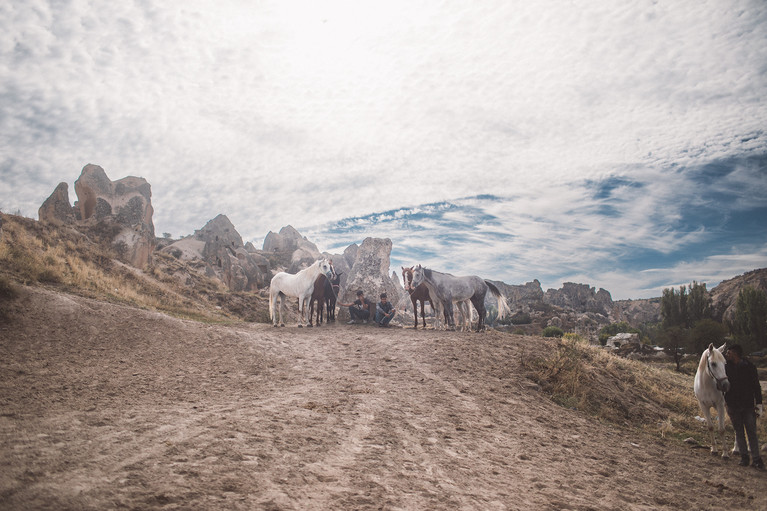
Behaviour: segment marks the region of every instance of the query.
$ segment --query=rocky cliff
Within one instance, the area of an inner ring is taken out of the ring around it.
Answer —
[[[103,168],[97,165],[89,164],[83,168],[80,176],[75,182],[75,191],[78,198],[73,207],[69,205],[68,187],[67,183],[60,183],[38,211],[40,221],[49,223],[70,224],[76,223],[81,229],[95,232],[102,238],[106,237],[118,250],[123,260],[138,268],[142,268],[150,262],[156,241],[152,219],[153,209],[151,202],[151,185],[143,178],[130,176],[114,181],[110,180]]]

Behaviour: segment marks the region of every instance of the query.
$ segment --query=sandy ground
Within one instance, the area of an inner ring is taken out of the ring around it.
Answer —
[[[26,290],[14,304],[11,319],[0,327],[0,509],[298,509],[577,509],[767,509],[767,478],[764,474],[669,440],[629,433],[554,404],[525,378],[519,362],[544,340],[498,333],[466,334],[342,324],[309,329],[252,324],[229,327],[185,321],[154,313],[42,290]]]

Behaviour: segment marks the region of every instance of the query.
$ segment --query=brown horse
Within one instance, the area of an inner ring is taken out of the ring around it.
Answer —
[[[310,306],[309,319],[308,327],[312,327],[312,320],[314,313],[314,303],[317,302],[317,309],[316,326],[321,326],[323,319],[323,309],[326,305],[325,292],[326,285],[330,285],[325,275],[319,275],[315,281],[313,291],[309,302]]]
[[[325,290],[325,297],[327,313],[327,322],[336,321],[335,310],[338,294],[340,290],[340,278],[342,272],[336,274],[326,283]]]
[[[327,309],[327,317],[326,322],[335,321],[335,308],[341,273],[336,274],[334,269],[332,269],[332,275],[329,281],[325,275],[319,275],[315,282],[313,292],[310,301],[309,327],[312,327],[312,320],[314,313],[314,303],[317,302],[317,313],[316,326],[321,326],[323,319],[323,308]]]
[[[425,314],[424,309],[425,305],[425,301],[429,301],[433,311],[435,309],[429,293],[428,289],[424,283],[414,288],[412,285],[413,273],[413,267],[408,268],[402,267],[402,273],[404,285],[406,290],[410,296],[413,305],[415,318],[414,327],[417,330],[418,322],[418,308],[417,304],[420,300],[421,306],[421,315],[423,323],[423,328],[426,328]]]

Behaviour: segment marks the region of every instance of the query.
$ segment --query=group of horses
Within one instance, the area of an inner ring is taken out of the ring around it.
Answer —
[[[440,328],[440,322],[444,317],[444,324],[447,329],[456,329],[454,305],[456,305],[459,313],[460,329],[467,331],[471,329],[472,319],[471,304],[475,308],[478,315],[477,328],[478,333],[484,329],[487,312],[485,306],[485,298],[489,290],[498,300],[499,317],[505,316],[511,312],[507,302],[498,288],[489,281],[477,276],[467,276],[457,277],[450,274],[438,272],[418,265],[414,267],[402,268],[402,276],[405,289],[409,294],[414,308],[414,328],[418,329],[418,302],[420,302],[423,327],[426,328],[425,313],[425,302],[428,301],[435,312],[435,328]]]
[[[327,259],[321,259],[295,274],[279,272],[271,279],[269,312],[274,326],[278,326],[278,316],[280,326],[285,326],[282,317],[282,311],[288,297],[298,298],[298,306],[301,316],[299,324],[299,328],[306,324],[311,327],[314,314],[314,302],[318,303],[316,326],[320,326],[323,320],[323,310],[327,308],[327,322],[335,321],[335,309],[341,273],[336,273],[331,261]],[[308,305],[309,313],[308,324],[306,318],[306,311]]]
[[[417,304],[420,300],[424,329],[426,325],[424,307],[427,300],[436,314],[435,328],[439,328],[442,317],[446,329],[456,329],[454,305],[458,307],[461,330],[470,330],[472,322],[471,305],[475,307],[478,317],[476,331],[484,330],[487,311],[484,303],[488,290],[498,299],[499,317],[503,317],[511,312],[502,294],[494,284],[477,276],[458,277],[418,266],[402,269],[404,286],[412,301],[415,315],[415,328],[418,329],[418,309]],[[335,309],[341,274],[335,272],[331,260],[321,259],[295,274],[280,272],[273,277],[270,284],[270,316],[274,326],[284,326],[282,311],[288,297],[297,297],[300,316],[299,327],[307,326],[311,327],[314,314],[314,302],[318,303],[316,326],[321,326],[323,319],[323,309],[327,309],[327,322],[335,321]],[[306,314],[307,304],[309,308],[309,316],[307,322]]]
[[[484,302],[488,290],[498,299],[499,318],[511,312],[504,297],[494,284],[477,276],[459,277],[418,266],[402,269],[404,286],[412,301],[415,319],[414,327],[418,329],[418,302],[420,302],[423,327],[426,329],[425,302],[429,301],[438,321],[443,318],[447,329],[455,329],[454,305],[457,305],[461,319],[462,328],[471,327],[471,303],[478,313],[477,331],[483,330],[486,313]],[[285,326],[282,320],[282,309],[287,297],[297,297],[300,316],[299,328],[308,323],[305,317],[307,302],[310,306],[308,326],[312,326],[314,301],[318,302],[317,327],[322,323],[322,309],[327,308],[328,321],[335,321],[335,308],[341,274],[335,272],[331,260],[321,259],[294,275],[282,271],[272,278],[270,288],[270,316],[275,326]],[[717,437],[710,409],[717,409],[717,430],[722,450],[722,457],[728,457],[725,445],[725,403],[724,396],[730,386],[725,370],[724,345],[718,348],[711,345],[702,353],[694,381],[694,392],[711,435],[711,453],[717,453]]]

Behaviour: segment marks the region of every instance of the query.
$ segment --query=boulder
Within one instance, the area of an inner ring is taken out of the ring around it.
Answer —
[[[149,263],[156,241],[152,220],[153,210],[151,203],[151,187],[144,178],[129,176],[113,182],[107,176],[102,167],[89,164],[84,167],[80,176],[75,182],[75,190],[78,200],[75,204],[77,219],[101,232],[110,232],[111,242],[118,247],[121,257],[135,267],[142,268]]]
[[[75,222],[76,218],[74,210],[69,200],[68,189],[68,184],[62,181],[55,189],[53,193],[44,201],[38,211],[39,221],[44,222],[61,225],[62,224],[71,224]]]
[[[609,348],[618,349],[625,345],[634,344],[640,344],[639,334],[635,333],[619,333],[615,335],[608,338],[606,342],[605,346]]]
[[[364,291],[367,298],[374,303],[378,303],[381,292],[386,292],[393,304],[398,308],[403,306],[400,299],[400,288],[395,274],[394,279],[389,274],[390,258],[392,243],[390,239],[370,238],[365,239],[356,252],[356,258],[346,279],[345,285],[341,287],[339,294],[339,301],[350,303],[356,299],[356,292],[359,288]],[[338,319],[348,318],[348,310],[342,306]]]

